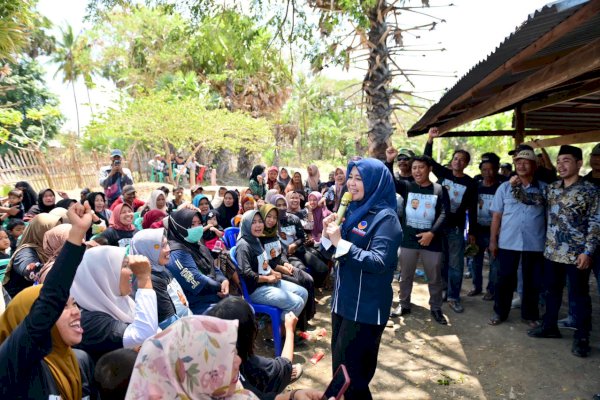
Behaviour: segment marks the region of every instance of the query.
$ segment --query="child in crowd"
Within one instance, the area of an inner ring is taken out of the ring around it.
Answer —
[[[18,212],[14,215],[9,215],[11,214],[7,212],[0,217],[0,221],[4,221],[8,219],[23,219],[25,211],[22,203],[23,197],[23,192],[18,189],[12,189],[8,194],[8,202],[4,204],[4,207],[9,208],[17,208]]]
[[[0,229],[0,260],[10,258],[10,255],[6,253],[8,252],[7,251],[10,247],[10,240],[8,235],[6,231],[1,228]]]
[[[13,254],[16,249],[18,245],[18,239],[23,233],[25,229],[25,224],[23,220],[14,218],[9,220],[6,229],[7,234],[10,241],[10,250],[11,248],[10,254]]]
[[[207,215],[206,222],[204,226],[203,240],[205,245],[212,253],[216,243],[220,240],[222,242],[222,238],[224,234],[222,228],[217,221],[218,217],[218,212],[215,210],[210,210]],[[224,243],[221,242],[222,248],[225,248]],[[216,258],[217,255],[213,254],[212,256]]]

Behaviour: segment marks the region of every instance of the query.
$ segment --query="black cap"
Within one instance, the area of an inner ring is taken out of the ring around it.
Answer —
[[[509,153],[507,154],[511,155],[511,156],[516,154],[523,150],[529,150],[533,151],[533,149],[531,146],[522,144],[518,146],[517,147],[517,148],[513,150],[509,151]]]
[[[574,146],[568,145],[562,145],[559,151],[558,156],[563,155],[571,155],[577,160],[582,160],[582,150],[579,148]]]
[[[512,165],[509,163],[504,163],[500,165],[500,168],[505,168],[511,171],[512,171]]]
[[[483,153],[481,157],[481,161],[479,165],[480,169],[482,164],[487,162],[491,163],[496,166],[499,166],[500,162],[500,160],[499,156],[492,152],[488,152],[490,153]]]

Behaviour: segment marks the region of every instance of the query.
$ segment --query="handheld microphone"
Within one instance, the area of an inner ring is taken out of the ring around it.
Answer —
[[[344,216],[346,211],[349,204],[352,200],[352,194],[348,192],[346,192],[342,197],[339,208],[338,207],[336,223],[339,225],[341,225]]]

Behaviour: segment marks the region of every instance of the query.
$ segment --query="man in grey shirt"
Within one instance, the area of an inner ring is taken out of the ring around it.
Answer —
[[[489,325],[497,325],[507,319],[510,311],[513,293],[517,285],[517,272],[520,261],[522,263],[523,289],[523,296],[521,310],[522,320],[534,328],[539,318],[539,311],[538,304],[543,264],[543,254],[545,238],[545,205],[527,205],[519,201],[513,196],[511,182],[504,182],[497,190],[490,208],[492,215],[492,220],[490,232],[490,250],[497,259],[499,263],[494,310],[494,314],[489,321]],[[537,161],[534,151],[527,149],[522,149],[513,157],[517,175],[514,183],[521,186],[528,193],[541,195],[547,185],[534,179]]]

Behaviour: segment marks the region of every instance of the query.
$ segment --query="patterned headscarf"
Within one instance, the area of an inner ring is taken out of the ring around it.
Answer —
[[[145,341],[138,355],[127,393],[126,399],[188,399],[203,400],[220,399],[241,400],[258,399],[253,393],[243,389],[234,368],[238,324],[237,320],[230,321],[207,316],[190,316],[178,320],[161,333]]]

